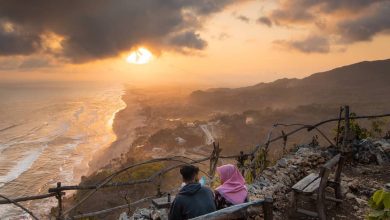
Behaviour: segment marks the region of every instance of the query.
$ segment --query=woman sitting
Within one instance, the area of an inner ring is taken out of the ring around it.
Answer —
[[[242,203],[248,202],[248,193],[247,189],[245,185],[245,180],[237,168],[237,167],[231,164],[227,164],[216,168],[220,178],[221,184],[220,186],[216,188],[215,193],[215,203],[217,209],[222,209],[230,206],[235,205]]]

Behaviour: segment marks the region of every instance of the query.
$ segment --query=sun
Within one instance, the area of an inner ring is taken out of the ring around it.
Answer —
[[[152,59],[153,57],[152,53],[148,50],[142,47],[140,47],[135,51],[130,54],[126,59],[126,60],[128,63],[137,64],[145,64],[149,63]]]

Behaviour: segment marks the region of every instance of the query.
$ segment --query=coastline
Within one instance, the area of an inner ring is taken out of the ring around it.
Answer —
[[[118,111],[113,118],[112,123],[112,130],[116,137],[112,143],[106,148],[99,151],[95,153],[94,157],[89,163],[89,167],[88,176],[100,169],[111,164],[111,161],[118,158],[127,153],[133,141],[138,137],[136,132],[137,128],[144,126],[146,118],[141,113],[142,108],[139,102],[136,94],[132,93],[132,88],[128,86],[124,86],[124,92],[121,98],[125,105],[125,107]]]
[[[112,174],[117,170],[134,163],[153,158],[176,155],[183,155],[193,158],[208,155],[212,149],[211,141],[221,141],[224,155],[238,154],[240,150],[247,152],[266,135],[275,119],[282,121],[287,121],[293,116],[298,121],[304,121],[315,122],[318,118],[333,117],[329,113],[337,112],[337,108],[328,105],[324,110],[323,106],[312,105],[291,109],[279,110],[265,109],[253,110],[232,114],[212,114],[214,111],[204,110],[198,106],[188,103],[185,96],[181,99],[177,99],[177,93],[169,96],[161,90],[154,90],[138,89],[126,86],[122,99],[127,106],[115,114],[113,125],[113,130],[117,138],[107,149],[101,151],[99,157],[95,157],[94,162],[99,168],[96,172],[88,174],[80,183],[85,185],[99,183],[103,179]],[[102,210],[108,207],[122,206],[127,203],[129,198],[134,201],[149,196],[155,195],[156,188],[154,183],[108,189],[101,189],[94,194],[94,199],[81,205],[73,214],[90,212],[94,210]],[[168,162],[143,166],[117,176],[113,182],[127,182],[148,177],[157,171],[172,164]],[[181,183],[177,172],[172,172],[164,176],[161,191],[165,192],[178,187],[178,183]],[[309,145],[313,142],[313,133],[307,134],[306,133],[290,138],[287,150],[294,149],[300,144]],[[282,156],[284,152],[282,144],[275,143],[269,153],[269,158],[274,162]],[[103,219],[114,219],[120,215],[121,209],[99,216]],[[67,198],[66,205],[68,206],[83,197],[83,192],[78,192],[72,197]],[[136,207],[146,207],[150,204],[146,201]],[[224,164],[229,162],[226,160],[220,161]],[[128,213],[135,212],[132,208]],[[332,131],[331,126],[327,130]]]

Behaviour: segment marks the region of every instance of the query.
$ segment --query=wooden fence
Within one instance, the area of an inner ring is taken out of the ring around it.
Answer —
[[[265,198],[265,199],[236,205],[216,211],[211,213],[194,218],[190,219],[193,220],[223,220],[230,219],[228,220],[248,219],[252,214],[250,208],[254,208],[255,207],[262,206],[263,212],[263,216],[264,220],[272,220],[273,218],[273,199],[271,198]],[[254,213],[257,215],[258,213],[259,212]]]
[[[218,143],[213,143],[213,150],[210,156],[194,160],[184,156],[176,156],[153,159],[129,165],[104,178],[101,182],[95,185],[81,185],[63,186],[59,181],[56,187],[49,189],[47,194],[14,198],[12,199],[2,195],[3,200],[0,200],[0,204],[13,204],[19,207],[31,215],[33,219],[38,219],[34,214],[23,206],[19,204],[19,202],[56,197],[58,204],[56,219],[76,219],[100,215],[106,213],[125,208],[129,206],[128,204],[88,213],[70,216],[70,213],[83,203],[101,188],[106,188],[126,186],[148,183],[154,183],[156,186],[156,196],[141,199],[130,204],[132,206],[134,206],[165,194],[161,192],[161,177],[165,174],[180,167],[184,164],[198,164],[209,161],[209,172],[203,172],[207,175],[210,180],[213,180],[218,161],[221,159],[235,159],[242,173],[249,172],[254,179],[257,173],[267,167],[269,144],[282,139],[285,147],[288,137],[305,129],[309,131],[314,129],[328,141],[330,145],[338,145],[339,132],[340,128],[340,122],[345,121],[343,144],[340,148],[340,152],[345,152],[347,144],[350,120],[357,119],[368,119],[385,117],[389,117],[390,114],[359,116],[350,117],[349,110],[349,106],[340,108],[339,117],[325,120],[313,125],[297,124],[274,124],[271,130],[270,130],[264,143],[255,147],[251,152],[247,153],[241,152],[237,155],[221,155],[221,149]],[[133,168],[149,164],[168,161],[177,162],[177,164],[167,167],[155,173],[148,178],[123,182],[110,182],[118,175]],[[90,190],[87,194],[75,204],[66,210],[63,209],[63,199],[65,192],[70,190]],[[327,123],[338,121],[338,130],[336,140],[334,144],[318,127]],[[286,133],[282,131],[282,135],[272,138],[273,129],[281,126],[287,127],[294,126],[298,126],[298,128]],[[259,154],[263,156],[260,162],[256,160]],[[341,116],[344,111],[344,117]]]

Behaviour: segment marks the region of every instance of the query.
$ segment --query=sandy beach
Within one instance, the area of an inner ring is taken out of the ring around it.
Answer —
[[[137,96],[132,92],[131,88],[126,88],[126,90],[122,97],[122,99],[126,106],[115,114],[113,121],[113,130],[116,136],[116,140],[108,147],[96,153],[93,159],[90,161],[89,166],[90,166],[89,173],[90,174],[99,169],[107,165],[109,165],[111,160],[116,158],[120,158],[122,155],[127,153],[131,145],[136,138],[136,129],[144,125],[145,121],[145,117],[141,113],[141,108],[140,104],[137,100]]]

